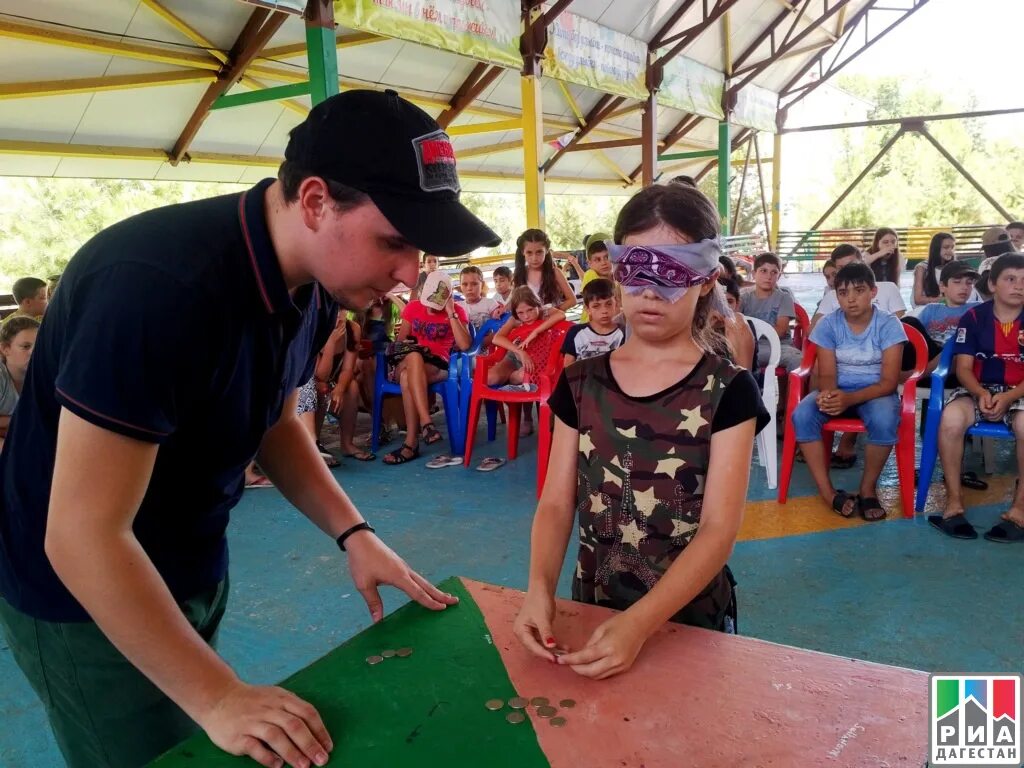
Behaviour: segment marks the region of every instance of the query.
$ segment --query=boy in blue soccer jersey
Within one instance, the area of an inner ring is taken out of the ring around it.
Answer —
[[[965,517],[960,477],[964,437],[967,429],[978,421],[1003,421],[1014,431],[1019,475],[1024,468],[1024,255],[1012,253],[1000,256],[992,266],[988,279],[992,300],[969,309],[960,321],[953,342],[956,375],[961,385],[949,397],[943,411],[940,429],[939,452],[945,479],[947,502],[943,514],[929,516],[929,523],[953,538],[974,539],[979,535]],[[998,542],[1024,542],[1024,489],[1018,484],[1011,506],[999,522],[984,535],[987,540]]]

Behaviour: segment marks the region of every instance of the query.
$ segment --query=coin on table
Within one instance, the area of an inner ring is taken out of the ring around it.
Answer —
[[[512,698],[508,700],[508,704],[511,708],[519,710],[523,709],[530,703],[526,698],[517,696]]]
[[[396,651],[391,649],[387,649],[382,651],[380,655],[385,659],[395,657],[396,655]]]
[[[506,717],[507,722],[512,724],[516,724],[521,723],[525,721],[525,715],[521,712],[517,711],[509,713]]]
[[[557,728],[561,728],[565,726],[567,722],[566,718],[562,717],[554,717],[549,720],[550,726]]]
[[[535,697],[530,700],[530,704],[535,707],[540,707],[549,705],[549,699],[545,697]]]
[[[500,699],[492,699],[485,702],[485,706],[488,710],[495,711],[502,709],[504,705],[504,701]]]
[[[405,658],[412,655],[413,649],[409,647],[404,647],[397,650],[396,655],[401,658]]]
[[[382,656],[378,655],[372,655],[366,658],[366,663],[370,665],[375,665],[380,663],[384,660]]]
[[[536,711],[537,715],[542,718],[551,718],[556,715],[558,710],[554,707],[548,706],[539,706]]]
[[[569,699],[564,699],[559,702],[559,707],[567,709],[575,707],[576,703],[575,700]]]

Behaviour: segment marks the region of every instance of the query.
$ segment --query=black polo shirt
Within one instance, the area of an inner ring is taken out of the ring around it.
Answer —
[[[227,571],[226,525],[244,487],[244,468],[255,455],[265,431],[279,418],[285,398],[311,377],[316,354],[329,335],[337,308],[316,283],[288,293],[268,232],[263,208],[268,179],[244,193],[167,207],[144,213],[104,230],[88,242],[69,263],[40,330],[23,391],[0,460],[0,594],[19,611],[49,621],[86,621],[89,616],[58,579],[43,550],[60,408],[64,408],[102,428],[160,446],[150,483],[134,523],[134,533],[177,599],[183,600],[220,581]]]

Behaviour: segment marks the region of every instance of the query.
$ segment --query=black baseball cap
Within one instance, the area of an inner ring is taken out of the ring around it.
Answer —
[[[939,279],[941,283],[945,284],[952,279],[962,277],[969,277],[976,280],[979,276],[979,272],[968,263],[969,262],[954,259],[943,266],[941,270]]]
[[[459,202],[460,185],[456,170],[455,156],[449,137],[427,113],[391,91],[352,90],[332,96],[315,106],[304,121],[291,131],[284,157],[314,174],[366,193],[400,234],[423,252],[444,256],[461,256],[479,247],[496,247],[502,239]]]

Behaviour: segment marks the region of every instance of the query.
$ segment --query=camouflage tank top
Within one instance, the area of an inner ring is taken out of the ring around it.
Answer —
[[[741,370],[723,358],[707,354],[686,378],[663,392],[647,397],[629,397],[620,390],[612,375],[608,355],[580,361],[566,369],[565,377],[578,411],[577,510],[580,528],[580,545],[572,590],[574,600],[624,610],[642,598],[657,582],[694,537],[701,519],[705,477],[709,464],[712,421],[726,387]],[[712,629],[724,630],[728,611],[735,610],[731,575],[726,566],[690,603],[672,617],[672,621]]]

